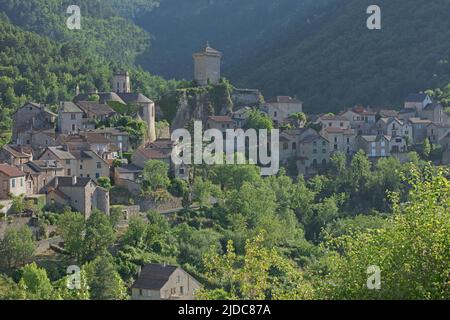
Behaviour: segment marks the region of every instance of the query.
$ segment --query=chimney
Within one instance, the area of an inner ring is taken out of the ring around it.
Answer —
[[[141,274],[142,268],[139,264],[137,272],[137,277],[139,278]]]
[[[73,176],[72,179],[72,185],[76,185],[77,183],[77,176]]]

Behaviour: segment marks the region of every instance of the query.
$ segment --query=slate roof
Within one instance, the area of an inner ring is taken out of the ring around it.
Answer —
[[[422,102],[426,99],[427,95],[428,94],[422,93],[412,93],[414,94],[410,94],[405,98],[405,102]]]
[[[328,127],[323,130],[327,132],[328,133],[332,133],[330,134],[337,133],[341,133],[347,135],[351,135],[355,134],[355,130],[353,129],[348,129],[332,127]]]
[[[23,169],[24,171],[29,173],[33,172],[35,173],[39,173],[46,170],[62,170],[65,168],[58,161],[52,160],[35,160],[25,164]]]
[[[142,172],[143,168],[140,167],[136,165],[132,164],[125,164],[118,167],[115,169],[120,173],[138,173]]]
[[[116,93],[112,92],[106,92],[96,93],[92,92],[94,93],[85,93],[77,95],[74,99],[75,102],[85,101],[89,101],[89,97],[92,95],[97,95],[100,97],[99,102],[104,104],[110,102],[117,102],[122,104],[126,104]]]
[[[83,177],[77,177],[75,186],[73,183],[73,178],[71,177],[54,177],[50,182],[47,187],[50,188],[52,187],[57,189],[59,187],[81,187],[83,188],[87,186],[90,182],[94,182],[91,178]]]
[[[175,266],[166,265],[166,266],[158,264],[148,264],[143,267],[138,278],[131,287],[134,288],[152,290],[159,290],[166,284],[170,277],[178,268]]]
[[[361,138],[366,141],[369,142],[375,142],[381,140],[382,136],[383,137],[387,140],[390,141],[390,137],[385,135],[362,135]]]
[[[424,110],[434,110],[434,109],[442,107],[443,106],[439,103],[432,103],[428,104],[427,106],[425,106]]]
[[[140,93],[117,93],[117,94],[126,104],[135,103],[152,103],[154,102],[142,94]]]
[[[87,113],[92,113],[98,116],[102,116],[115,114],[116,112],[110,107],[106,104],[102,103],[87,101],[81,101],[76,104],[81,108],[81,109]]]
[[[63,101],[62,103],[61,101],[60,112],[67,113],[83,113],[83,110],[78,107],[77,105],[72,102],[68,101]]]
[[[211,47],[208,42],[207,42],[205,46],[202,48],[201,52],[195,53],[194,52],[194,56],[199,55],[208,55],[221,56],[222,54],[221,52]]]
[[[59,146],[52,146],[48,147],[48,150],[55,154],[56,156],[57,157],[62,160],[73,160],[75,159],[73,155],[68,151],[64,150],[63,147]]]
[[[348,121],[348,119],[340,115],[322,115],[319,119],[323,120],[324,121]]]
[[[428,124],[432,122],[431,120],[418,118],[410,118],[409,121],[410,122],[413,124]]]
[[[30,149],[30,153],[27,153],[21,146],[9,145],[5,145],[1,148],[12,155],[17,158],[29,158],[32,154]]]

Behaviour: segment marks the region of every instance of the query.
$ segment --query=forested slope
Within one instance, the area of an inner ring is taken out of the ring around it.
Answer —
[[[280,94],[296,95],[305,102],[305,108],[310,112],[336,111],[359,103],[375,106],[399,106],[407,93],[446,85],[450,80],[450,67],[448,63],[450,52],[450,21],[448,17],[450,2],[446,0],[376,1],[382,10],[382,30],[368,31],[366,24],[368,6],[375,3],[369,0],[276,1],[262,0],[218,0],[214,1],[204,0],[187,1],[173,0],[162,0],[160,7],[138,20],[139,24],[154,35],[153,46],[138,60],[145,68],[165,76],[192,77],[192,62],[191,53],[199,48],[207,40],[215,47],[224,53],[223,74],[238,86],[262,89],[265,96]]]

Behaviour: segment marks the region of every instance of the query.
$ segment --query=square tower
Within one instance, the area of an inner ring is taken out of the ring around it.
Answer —
[[[120,73],[115,73],[113,78],[113,82],[112,84],[114,92],[119,93],[131,93],[131,86],[130,77],[128,72],[118,72]]]
[[[221,63],[222,53],[210,47],[208,42],[204,49],[200,52],[193,54],[194,62],[194,80],[201,86],[205,86],[209,84],[207,83],[214,84],[219,83],[221,76]]]

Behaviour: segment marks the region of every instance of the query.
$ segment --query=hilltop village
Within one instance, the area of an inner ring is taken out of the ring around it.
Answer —
[[[109,216],[114,206],[121,205],[121,220],[125,223],[132,216],[150,209],[163,210],[176,210],[184,205],[179,199],[173,203],[153,198],[149,200],[143,193],[150,171],[145,168],[152,160],[165,163],[172,179],[192,182],[190,166],[174,165],[171,161],[171,154],[175,144],[170,138],[170,131],[185,126],[192,120],[201,120],[205,129],[217,129],[225,133],[227,129],[252,128],[256,119],[263,119],[268,128],[280,128],[280,163],[292,178],[302,175],[308,179],[325,170],[334,154],[343,153],[349,159],[362,150],[373,164],[382,158],[394,157],[405,163],[411,150],[426,155],[437,164],[450,164],[450,120],[442,105],[434,101],[426,93],[414,93],[407,96],[401,110],[355,106],[334,114],[305,114],[302,102],[296,97],[276,96],[266,100],[258,90],[233,88],[230,97],[233,107],[203,108],[201,112],[179,105],[170,126],[167,122],[157,121],[165,110],[149,98],[133,90],[129,72],[116,72],[112,80],[113,92],[77,92],[72,101],[62,101],[56,110],[38,102],[27,102],[13,114],[12,142],[0,148],[0,200],[5,223],[0,221],[0,239],[8,226],[23,223],[29,225],[38,241],[53,235],[51,229],[44,235],[34,222],[33,206],[45,207],[47,211],[59,212],[68,207],[89,219],[93,211],[99,210]],[[221,53],[208,45],[194,55],[194,81],[198,88],[219,86],[224,83],[221,74]],[[141,274],[163,274],[167,281],[176,276],[189,278],[199,288],[198,282],[183,270],[175,267],[162,268],[158,265],[147,265]],[[132,290],[134,299],[143,299],[144,280],[138,280]],[[17,202],[32,204],[17,211]],[[192,289],[187,294],[193,297]]]
[[[1,183],[0,198],[6,200],[13,196],[25,195],[29,199],[45,198],[45,203],[53,203],[62,207],[69,205],[88,217],[93,207],[109,213],[109,194],[98,182],[108,179],[138,197],[143,168],[148,160],[159,160],[167,163],[174,177],[188,179],[188,168],[184,166],[174,166],[171,162],[171,153],[175,143],[170,140],[169,127],[156,131],[156,121],[157,109],[154,102],[144,95],[132,91],[130,75],[126,72],[116,73],[112,81],[113,92],[77,93],[73,101],[62,101],[56,113],[44,105],[34,102],[26,103],[13,114],[13,132],[11,144],[4,145],[0,151],[0,177]],[[295,166],[293,177],[299,174],[310,177],[316,174],[329,163],[331,156],[338,151],[350,157],[361,150],[374,162],[381,158],[393,156],[403,161],[407,159],[408,152],[423,147],[427,142],[440,149],[438,163],[446,164],[450,162],[450,121],[441,104],[435,102],[425,93],[410,94],[405,100],[404,108],[400,110],[376,109],[360,106],[356,106],[335,114],[307,115],[303,113],[303,103],[296,98],[285,96],[277,96],[262,102],[259,90],[242,90],[236,89],[233,98],[239,102],[239,107],[226,114],[212,114],[203,119],[205,129],[215,128],[224,132],[228,129],[246,128],[248,118],[255,110],[270,119],[274,128],[280,128],[280,159],[283,166]],[[200,86],[215,85],[220,83],[221,53],[207,45],[202,51],[193,55],[195,63],[195,82]],[[129,115],[144,122],[146,128],[140,141],[132,143],[126,127],[111,120],[124,115],[124,110]]]

